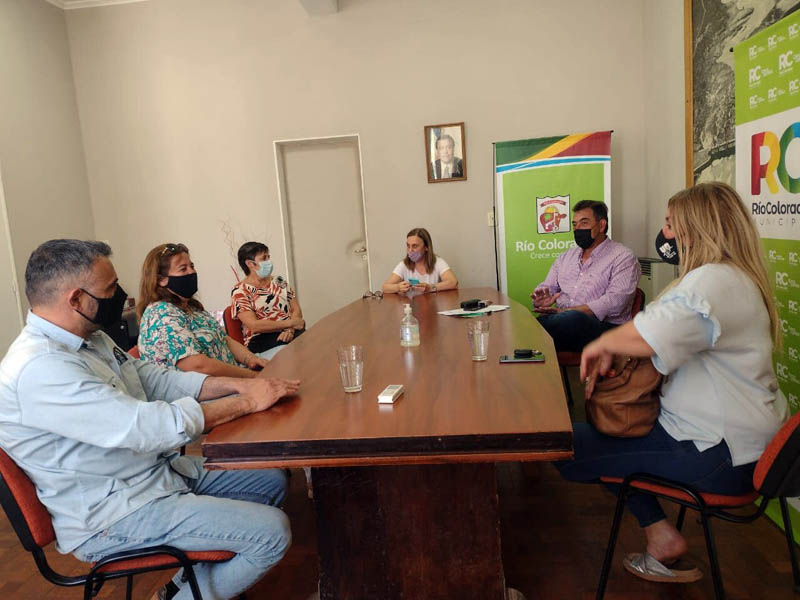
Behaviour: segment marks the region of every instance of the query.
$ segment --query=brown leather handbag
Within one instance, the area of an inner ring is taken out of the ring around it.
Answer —
[[[659,414],[662,376],[654,367],[650,358],[617,356],[612,366],[614,376],[598,378],[591,396],[586,402],[586,411],[590,421],[601,433],[616,437],[639,437],[647,435],[653,427]]]

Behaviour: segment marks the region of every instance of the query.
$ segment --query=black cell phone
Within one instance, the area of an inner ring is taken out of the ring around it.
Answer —
[[[545,357],[542,352],[534,351],[531,356],[525,357],[518,357],[506,355],[502,355],[498,358],[500,363],[516,363],[539,362],[545,362]]]

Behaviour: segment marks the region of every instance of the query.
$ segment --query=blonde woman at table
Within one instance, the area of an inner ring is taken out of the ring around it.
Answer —
[[[197,290],[197,274],[186,245],[169,243],[157,246],[148,253],[143,264],[140,285],[140,299],[136,310],[140,321],[138,346],[142,358],[164,367],[176,368],[183,371],[194,371],[216,376],[241,377],[256,377],[259,369],[266,367],[269,361],[258,356],[226,334],[214,318],[194,296]]]
[[[666,262],[680,266],[680,277],[631,321],[609,331],[583,348],[580,377],[587,380],[587,397],[591,394],[596,377],[608,373],[615,354],[650,358],[656,369],[664,375],[659,418],[649,434],[636,438],[607,437],[588,424],[577,423],[574,427],[574,460],[555,463],[566,480],[598,484],[602,476],[624,478],[639,471],[690,484],[702,492],[731,495],[751,492],[754,468],[763,451],[787,417],[787,402],[779,390],[772,364],[772,351],[779,335],[778,316],[762,254],[761,243],[753,221],[736,191],[725,183],[702,183],[675,194],[668,202],[664,226],[656,240],[656,250]],[[687,541],[668,520],[654,496],[632,493],[627,504],[646,534],[646,551],[627,555],[622,563],[630,573],[650,581],[690,582],[702,577],[698,568],[678,560],[687,550]]]
[[[415,228],[408,232],[406,244],[407,250],[406,256],[395,268],[392,274],[382,287],[384,293],[404,293],[410,290],[420,293],[425,293],[456,289],[458,285],[458,281],[450,267],[444,259],[434,253],[430,234],[425,228]]]

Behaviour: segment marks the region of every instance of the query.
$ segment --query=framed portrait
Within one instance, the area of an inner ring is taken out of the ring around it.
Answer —
[[[427,173],[428,183],[463,181],[467,180],[467,169],[464,122],[424,126]]]

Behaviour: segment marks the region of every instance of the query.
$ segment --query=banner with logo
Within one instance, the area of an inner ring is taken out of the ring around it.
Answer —
[[[497,253],[500,290],[525,306],[530,306],[530,292],[544,280],[553,262],[561,253],[575,245],[572,229],[572,207],[580,200],[595,200],[608,203],[610,198],[610,131],[597,132],[495,143],[495,202],[497,225]]]
[[[793,413],[800,410],[800,139],[800,66],[800,12],[795,12],[734,48],[735,68],[736,187],[753,216],[760,233],[778,307],[783,343],[774,353],[774,363],[779,385],[787,398]],[[800,503],[793,501],[794,508],[800,508]]]

